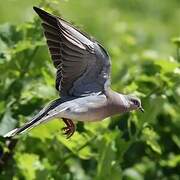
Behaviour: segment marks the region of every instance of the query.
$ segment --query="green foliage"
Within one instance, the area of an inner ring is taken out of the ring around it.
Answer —
[[[180,26],[179,22],[180,16],[178,9],[179,0],[165,1],[161,0],[157,1],[123,0],[107,0],[93,1],[89,0],[47,1],[40,2],[43,7],[57,14],[61,12],[66,19],[72,20],[83,29],[98,39],[109,51],[112,61],[112,88],[123,93],[133,93],[141,98],[145,113],[135,112],[113,117],[97,123],[77,123],[77,130],[72,138],[68,140],[63,136],[60,130],[64,125],[57,119],[34,129],[26,134],[19,137],[15,148],[9,145],[9,141],[0,137],[0,153],[1,157],[0,164],[0,179],[59,179],[68,180],[72,179],[83,180],[98,179],[96,180],[117,179],[139,180],[148,179],[170,179],[175,180],[179,179],[180,165],[180,89],[179,32]],[[48,102],[58,97],[54,87],[55,70],[50,60],[40,24],[35,14],[31,14],[31,21],[18,24],[8,23],[0,25],[0,112],[0,136],[30,119]],[[21,17],[25,12],[21,8]],[[8,160],[4,155],[10,156]]]

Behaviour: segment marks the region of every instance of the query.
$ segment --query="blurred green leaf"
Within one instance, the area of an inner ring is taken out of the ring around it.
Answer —
[[[4,115],[0,123],[0,135],[3,135],[14,128],[15,128],[16,123],[17,124],[16,120],[12,117],[12,113],[9,108],[7,108],[5,113],[4,114]]]
[[[17,160],[17,164],[18,168],[22,170],[24,177],[29,180],[32,179],[36,179],[36,170],[40,170],[44,168],[40,162],[39,161],[39,157],[37,155],[33,154],[23,153],[24,154],[20,153],[16,153],[15,158]]]
[[[161,148],[158,143],[159,136],[158,135],[154,130],[148,127],[145,127],[142,131],[142,139],[145,140],[145,141],[147,144],[148,145],[152,148],[152,150],[159,154],[163,153],[162,152]]]

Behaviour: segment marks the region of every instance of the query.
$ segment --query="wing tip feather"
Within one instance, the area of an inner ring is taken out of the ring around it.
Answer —
[[[33,7],[34,11],[38,14],[41,19],[49,24],[53,25],[57,25],[57,17],[49,13],[38,7],[34,6]]]

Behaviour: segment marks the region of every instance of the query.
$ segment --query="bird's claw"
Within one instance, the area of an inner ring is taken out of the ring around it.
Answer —
[[[68,139],[74,134],[75,130],[75,124],[74,126],[73,122],[69,123],[68,124],[66,119],[66,127],[62,128],[63,134],[66,135],[67,140]],[[69,122],[69,121],[68,120],[68,122]]]
[[[67,140],[68,139],[74,134],[75,130],[72,126],[67,127],[69,126],[62,128],[64,136],[65,134],[66,136]]]

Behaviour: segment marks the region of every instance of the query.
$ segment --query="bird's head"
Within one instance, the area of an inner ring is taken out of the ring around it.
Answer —
[[[127,95],[126,97],[129,105],[129,109],[132,110],[137,110],[138,109],[142,111],[143,113],[144,111],[143,107],[142,109],[141,100],[140,99],[136,97],[131,95]]]

